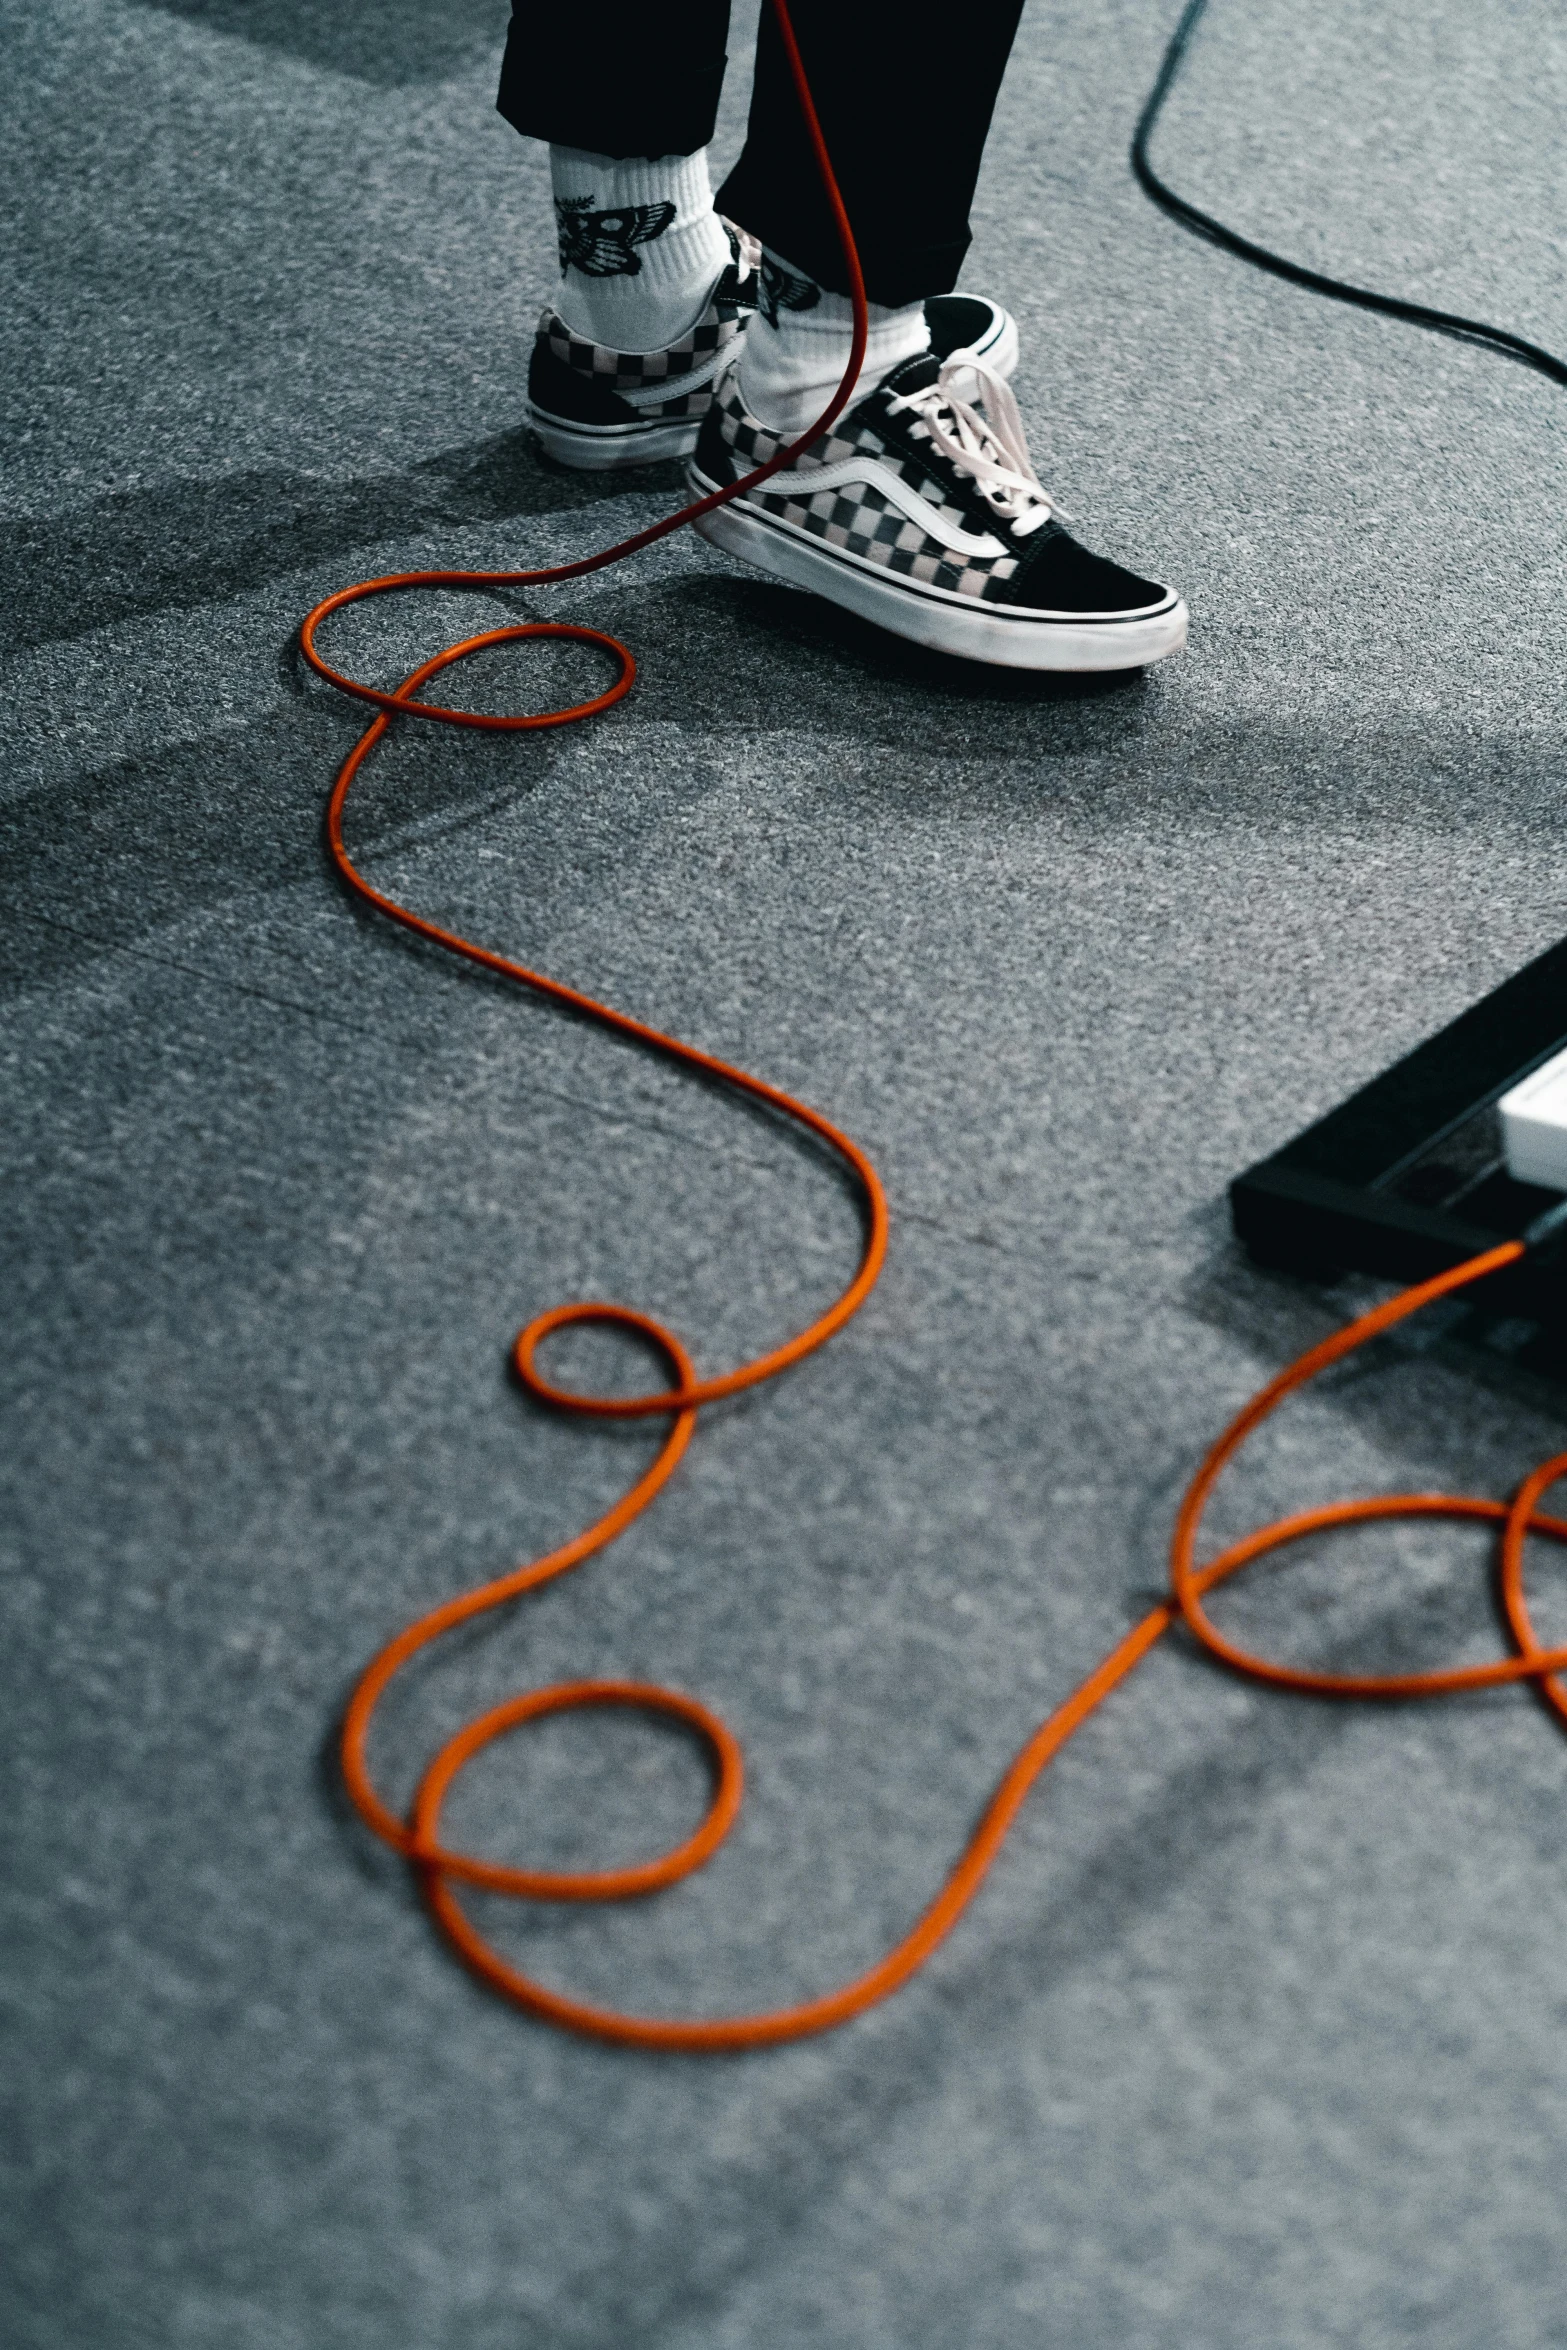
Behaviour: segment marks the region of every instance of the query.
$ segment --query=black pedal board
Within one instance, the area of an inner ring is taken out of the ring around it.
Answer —
[[[1567,1046],[1567,943],[1564,939],[1283,1147],[1233,1180],[1229,1192],[1234,1232],[1257,1261],[1318,1279],[1354,1269],[1405,1284],[1429,1277],[1525,1231],[1563,1195],[1516,1179],[1507,1170],[1496,1103],[1510,1088]],[[1503,1352],[1525,1352],[1559,1378],[1567,1368],[1567,1250],[1553,1245],[1490,1278],[1473,1296],[1476,1310],[1515,1333]]]

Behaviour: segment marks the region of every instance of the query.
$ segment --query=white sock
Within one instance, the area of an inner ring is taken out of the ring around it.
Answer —
[[[625,353],[644,353],[669,348],[697,323],[730,256],[729,239],[714,210],[705,148],[689,156],[615,159],[552,144],[550,160],[562,275],[554,306],[568,327],[587,339]]]
[[[824,409],[842,377],[850,356],[854,312],[849,298],[821,288],[765,247],[761,269],[761,306],[748,325],[740,363],[739,390],[747,411],[770,430],[791,436],[805,430]],[[866,352],[853,397],[865,397],[898,365],[930,347],[922,303],[899,308],[870,305]]]

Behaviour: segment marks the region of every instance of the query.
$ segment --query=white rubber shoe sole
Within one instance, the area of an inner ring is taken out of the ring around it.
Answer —
[[[659,424],[626,423],[603,426],[586,425],[555,418],[530,404],[529,421],[548,457],[574,470],[598,472],[636,467],[687,456],[695,449],[701,427],[701,418],[678,419]]]
[[[994,605],[899,577],[865,558],[825,546],[811,534],[740,499],[715,509],[692,525],[709,542],[776,577],[816,593],[899,636],[958,657],[1009,668],[1070,673],[1104,673],[1149,666],[1179,651],[1187,639],[1188,613],[1184,600],[1172,594],[1166,605],[1129,614],[1082,615]],[[687,476],[693,491],[703,495],[716,487],[694,465]]]

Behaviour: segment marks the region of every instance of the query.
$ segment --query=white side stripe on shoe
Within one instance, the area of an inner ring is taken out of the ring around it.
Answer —
[[[774,477],[758,494],[760,498],[786,496],[793,500],[807,500],[820,492],[833,491],[850,484],[871,485],[928,534],[954,552],[974,556],[1000,557],[1009,551],[1001,539],[991,534],[977,535],[963,530],[889,467],[868,454],[828,466],[812,466],[808,459]]]
[[[734,355],[734,345],[729,341],[708,357],[700,366],[649,384],[619,392],[617,396],[634,408],[657,406],[706,385]]]

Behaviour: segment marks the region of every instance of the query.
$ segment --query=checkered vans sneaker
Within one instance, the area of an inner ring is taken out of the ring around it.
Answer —
[[[622,353],[575,335],[552,309],[546,309],[539,322],[529,373],[529,417],[549,457],[576,469],[607,470],[689,455],[710,405],[715,376],[738,351],[740,338],[755,306],[760,247],[727,222],[732,256],[696,326],[668,349],[642,354]]]
[[[919,643],[982,662],[1039,670],[1106,671],[1144,666],[1177,651],[1187,638],[1187,608],[1175,593],[1088,552],[1068,533],[1032,469],[1015,401],[1005,381],[971,350],[958,349],[944,359],[925,354],[906,362],[793,463],[753,491],[706,515],[695,527],[715,544]],[[727,484],[776,454],[784,442],[744,410],[734,369],[717,381],[688,479],[698,495]]]

